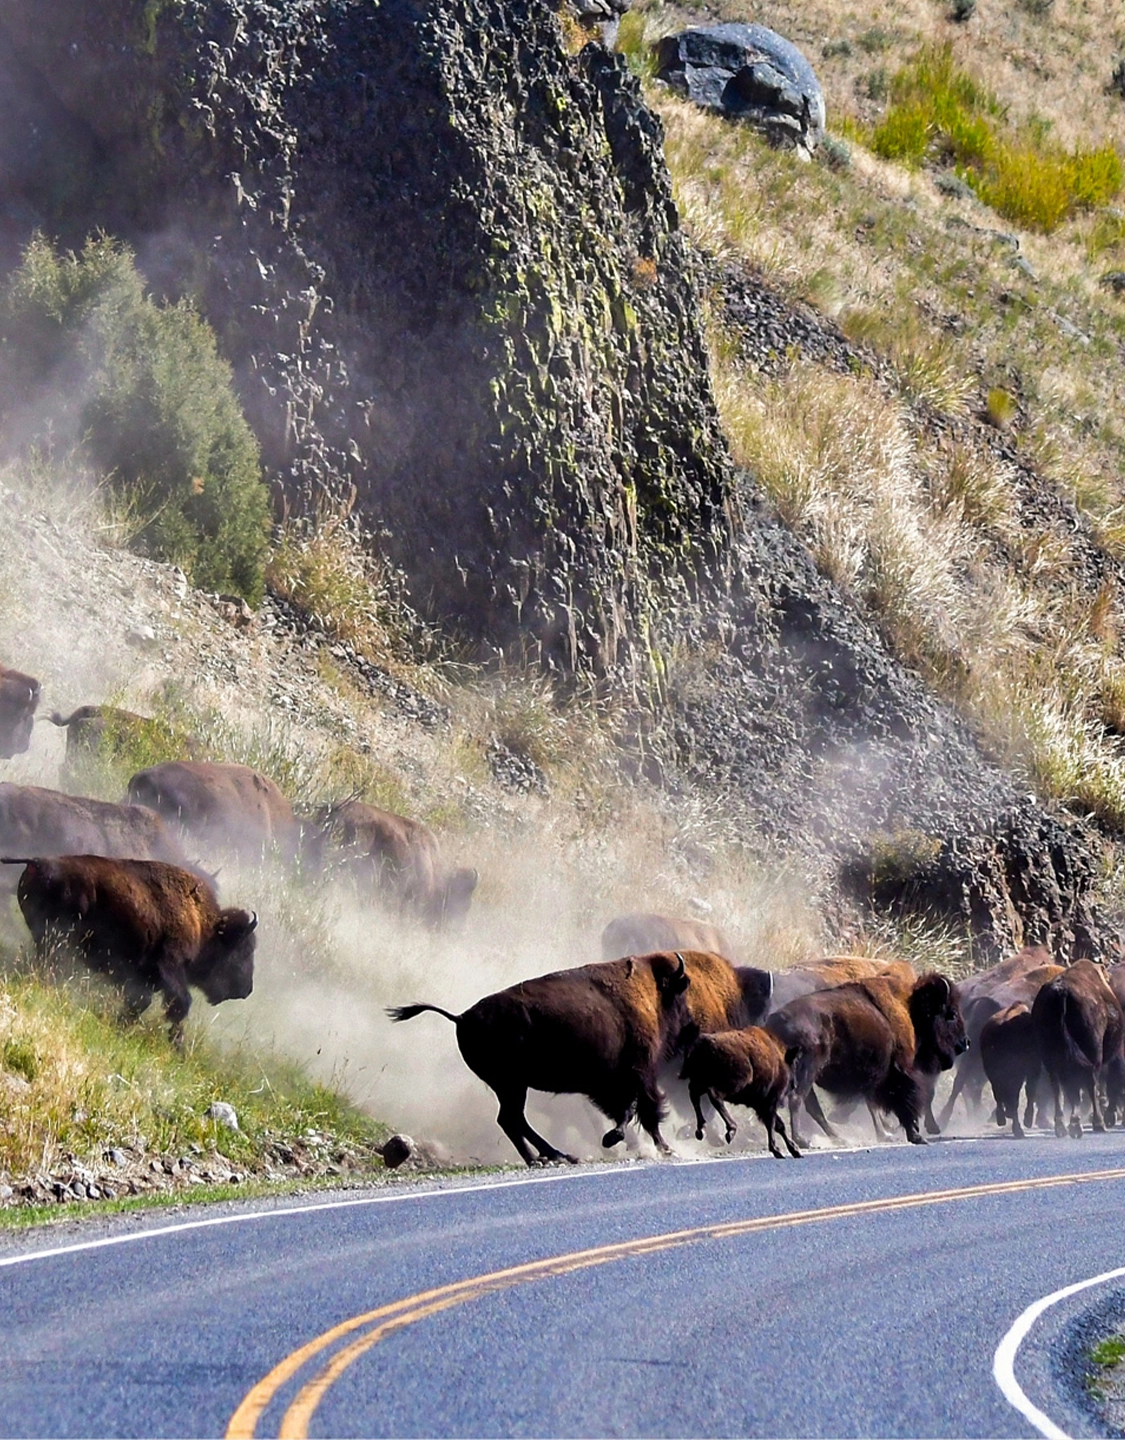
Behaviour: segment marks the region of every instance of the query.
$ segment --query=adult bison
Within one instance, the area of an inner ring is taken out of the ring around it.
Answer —
[[[732,954],[728,941],[719,929],[703,921],[675,917],[653,912],[635,912],[616,917],[605,926],[601,936],[602,958],[607,961],[631,955],[639,955],[662,951],[687,951],[708,952],[728,957]]]
[[[153,740],[159,741],[165,747],[179,747],[187,757],[192,757],[198,752],[199,742],[159,717],[147,717],[131,711],[107,704],[91,704],[78,707],[67,718],[55,710],[47,717],[53,725],[66,729],[66,765],[73,767],[103,751],[120,751],[138,743]]]
[[[285,860],[295,860],[300,840],[300,826],[289,801],[273,781],[248,766],[217,762],[168,761],[136,773],[128,783],[128,797],[133,803],[147,807],[207,847],[213,847],[259,863],[268,851],[276,849]]]
[[[432,928],[458,924],[468,912],[479,878],[477,870],[469,867],[450,867],[443,861],[435,834],[422,822],[355,800],[348,800],[317,811],[312,828],[315,853],[322,858],[326,844],[338,846],[350,870],[365,883],[373,880],[383,895]]]
[[[882,960],[870,957],[831,956],[775,973],[770,1010],[780,1010],[793,999],[843,984],[879,977],[892,979],[907,993],[918,978],[912,966],[904,960]]]
[[[1037,1087],[1042,1069],[1038,1039],[1031,1011],[1027,1004],[1021,1002],[1009,1006],[988,1018],[981,1031],[979,1041],[984,1072],[992,1089],[995,1102],[995,1119],[998,1126],[1004,1127],[1010,1117],[1014,1138],[1024,1138],[1024,1126],[1031,1127]],[[1019,1113],[1021,1091],[1026,1093],[1026,1111],[1022,1126]]]
[[[1032,1008],[1032,1018],[1041,1058],[1052,1089],[1055,1105],[1055,1132],[1060,1139],[1068,1133],[1078,1139],[1083,1131],[1077,1112],[1083,1090],[1088,1093],[1091,1103],[1093,1131],[1100,1132],[1107,1128],[1101,1107],[1100,1086],[1107,1085],[1110,1108],[1116,1110],[1122,1099],[1123,1044],[1125,1023],[1121,1006],[1101,969],[1090,960],[1080,960],[1038,989]],[[1072,1112],[1068,1128],[1063,1121],[1064,1096]]]
[[[956,988],[945,976],[932,972],[918,978],[905,1002],[891,981],[877,977],[801,996],[767,1018],[765,1025],[791,1053],[790,1124],[796,1141],[796,1118],[801,1102],[828,1136],[835,1137],[812,1086],[846,1098],[861,1098],[895,1115],[913,1144],[925,1143],[918,1124],[928,1105],[932,1076],[949,1067],[967,1044]]]
[[[972,1111],[980,1108],[986,1079],[979,1042],[984,1025],[992,1016],[1012,1005],[1021,1003],[1031,1007],[1040,987],[1059,972],[1051,954],[1044,946],[1026,946],[999,964],[969,977],[960,983],[961,1004],[970,1046],[958,1063],[951,1092],[938,1121],[944,1127],[951,1118],[957,1099],[964,1094],[967,1107]]]
[[[683,999],[691,984],[683,956],[665,952],[593,964],[532,979],[485,997],[458,1016],[430,1003],[389,1008],[390,1018],[399,1023],[431,1010],[456,1023],[457,1044],[468,1067],[494,1091],[500,1103],[498,1123],[528,1165],[575,1158],[560,1151],[532,1129],[524,1113],[528,1089],[584,1095],[614,1122],[601,1143],[608,1148],[624,1139],[624,1127],[635,1115],[662,1152],[669,1150],[659,1130],[667,1106],[656,1080],[657,1067],[688,1021]]]
[[[8,759],[29,749],[34,723],[34,714],[40,698],[41,688],[39,681],[21,672],[0,666],[0,758]]]
[[[0,783],[0,852],[28,855],[94,854],[111,857],[159,860],[186,867],[188,863],[177,837],[156,814],[140,806],[117,804],[74,796],[39,787]]]
[[[153,861],[73,855],[47,858],[3,859],[4,864],[24,864],[16,895],[23,915],[38,948],[57,936],[73,945],[90,968],[106,975],[124,988],[126,1014],[134,1019],[146,1010],[156,991],[161,991],[173,1044],[182,1045],[183,1023],[191,1006],[190,985],[200,989],[211,1004],[248,997],[252,990],[257,917],[240,909],[220,909],[210,884],[181,867]]]

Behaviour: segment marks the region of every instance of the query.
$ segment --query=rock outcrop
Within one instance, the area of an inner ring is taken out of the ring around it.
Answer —
[[[773,144],[810,155],[823,138],[826,118],[824,94],[812,67],[800,50],[784,37],[762,25],[734,22],[694,28],[661,38],[656,48],[657,77],[679,90],[698,105],[746,122],[763,132]]]
[[[15,0],[0,13],[0,28],[22,72],[38,75],[45,104],[64,112],[103,163],[80,196],[21,187],[49,229],[105,228],[131,239],[158,286],[195,294],[222,337],[268,460],[293,504],[313,504],[320,489],[350,493],[408,577],[414,604],[486,650],[527,647],[566,668],[646,669],[650,616],[679,585],[714,568],[730,533],[730,471],[707,376],[689,249],[681,235],[661,152],[661,131],[623,60],[595,44],[567,55],[556,15],[542,0],[390,0],[378,6],[286,0],[190,0],[170,6],[67,0],[50,8]]]

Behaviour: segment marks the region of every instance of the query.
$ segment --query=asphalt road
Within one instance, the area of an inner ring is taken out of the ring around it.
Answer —
[[[1125,1264],[1125,1136],[1112,1134],[1075,1141],[994,1139],[811,1154],[799,1162],[752,1158],[706,1163],[617,1164],[497,1177],[478,1183],[373,1191],[327,1200],[124,1218],[0,1240],[0,1433],[21,1436],[224,1435],[334,1435],[578,1435],[1005,1436],[1037,1433],[1000,1391],[992,1373],[996,1347],[1025,1307],[1051,1291]],[[1110,1303],[1119,1281],[1055,1307],[1032,1329],[1016,1357],[1015,1375],[1029,1397],[1068,1434],[1095,1433],[1066,1392],[1059,1355],[1078,1311]]]

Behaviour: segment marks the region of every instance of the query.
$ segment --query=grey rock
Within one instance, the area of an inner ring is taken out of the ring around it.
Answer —
[[[240,1129],[237,1115],[233,1107],[228,1102],[214,1101],[205,1112],[205,1117],[212,1120],[226,1128],[236,1131]]]
[[[1008,262],[1011,267],[1018,270],[1028,278],[1034,282],[1038,282],[1039,277],[1033,266],[1024,256],[1018,254],[1012,256]]]
[[[120,1149],[115,1147],[110,1149],[104,1154],[107,1161],[120,1168],[125,1167],[128,1163],[128,1156]]]
[[[763,131],[773,144],[812,153],[822,139],[825,127],[825,103],[821,85],[809,61],[791,42],[764,26],[734,22],[690,29],[663,38],[657,45],[657,77],[683,92],[698,105],[746,121]]]
[[[382,1148],[381,1152],[386,1168],[397,1169],[415,1156],[418,1148],[412,1137],[404,1134],[395,1134],[389,1138]]]
[[[10,1096],[22,1095],[31,1089],[30,1083],[25,1077],[12,1073],[0,1073],[0,1088]]]
[[[1113,69],[1109,86],[1110,91],[1125,99],[1125,57],[1119,59]]]
[[[1125,295],[1125,271],[1110,271],[1103,274],[1098,281],[1099,285],[1110,290],[1114,293],[1120,295]]]
[[[0,1184],[0,1204],[12,1198],[14,1194],[13,1188],[7,1184]]]
[[[934,176],[934,186],[943,194],[952,198],[973,199],[974,193],[969,185],[959,176],[951,172],[940,172]]]
[[[132,627],[125,632],[125,642],[133,648],[144,650],[154,649],[158,644],[154,628],[150,625],[143,624]]]

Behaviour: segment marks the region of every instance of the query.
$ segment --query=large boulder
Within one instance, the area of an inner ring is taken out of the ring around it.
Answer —
[[[811,154],[821,140],[825,125],[825,106],[822,88],[808,60],[791,42],[763,25],[732,22],[690,29],[662,38],[657,47],[657,77],[683,92],[698,105],[750,123],[763,132],[773,144]]]

